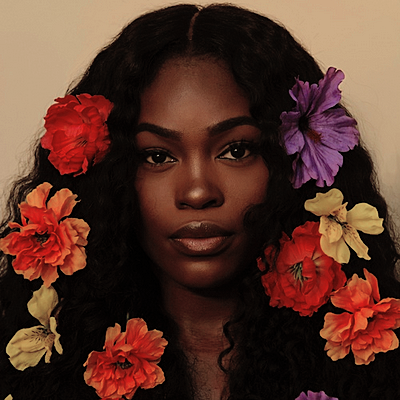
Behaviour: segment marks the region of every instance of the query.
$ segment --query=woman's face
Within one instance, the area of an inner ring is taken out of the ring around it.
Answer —
[[[250,206],[262,202],[265,198],[268,179],[268,170],[261,156],[253,151],[260,139],[260,132],[250,114],[249,102],[224,65],[213,61],[196,60],[171,60],[166,63],[154,81],[144,92],[141,99],[141,111],[137,130],[136,143],[142,158],[135,183],[141,213],[142,225],[138,233],[142,246],[157,268],[156,272],[162,283],[170,283],[193,289],[214,288],[231,283],[255,257],[251,234],[243,229],[243,217]]]

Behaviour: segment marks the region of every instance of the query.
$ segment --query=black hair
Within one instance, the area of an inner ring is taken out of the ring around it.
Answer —
[[[106,329],[117,322],[124,328],[127,315],[144,318],[150,329],[162,330],[169,343],[160,364],[166,376],[165,383],[150,390],[138,390],[134,399],[192,399],[195,395],[188,363],[176,339],[176,326],[163,309],[157,280],[148,266],[150,262],[136,240],[135,229],[139,216],[133,188],[137,163],[133,134],[139,116],[141,93],[154,79],[165,61],[175,58],[205,58],[224,62],[250,101],[252,115],[262,130],[261,151],[270,173],[266,203],[251,210],[245,220],[257,232],[259,252],[268,244],[277,244],[283,231],[288,234],[307,220],[319,220],[305,211],[303,204],[321,190],[311,181],[294,191],[290,183],[292,157],[287,156],[279,141],[280,114],[295,106],[288,93],[297,78],[316,84],[324,75],[313,58],[281,25],[263,16],[233,5],[211,5],[203,8],[183,4],[160,9],[141,16],[125,27],[115,40],[100,52],[79,81],[68,90],[69,94],[101,94],[115,104],[107,121],[111,142],[110,150],[103,160],[81,176],[61,175],[48,161],[48,150],[36,145],[34,169],[15,183],[9,199],[6,216],[1,228],[1,238],[11,232],[7,221],[20,221],[18,205],[38,185],[47,181],[53,185],[51,193],[67,187],[81,200],[74,209],[73,216],[84,219],[91,227],[87,252],[87,267],[69,277],[62,274],[53,285],[60,297],[58,329],[64,349],[64,355],[53,354],[50,365],[41,361],[36,367],[18,371],[11,366],[3,349],[0,357],[0,397],[12,393],[15,399],[97,399],[97,394],[83,380],[84,364],[89,352],[102,349]],[[367,366],[356,366],[351,355],[334,363],[324,352],[324,341],[319,335],[324,315],[332,306],[324,305],[312,318],[301,317],[292,310],[272,308],[261,284],[255,259],[247,271],[240,289],[240,307],[223,329],[235,350],[228,370],[230,399],[270,399],[293,400],[304,390],[323,391],[342,400],[400,398],[399,350],[377,355],[375,361]],[[372,259],[368,261],[354,257],[344,269],[348,277],[366,268],[378,278],[382,297],[399,297],[400,287],[394,276],[394,268],[399,256],[395,245],[385,202],[379,193],[372,161],[363,145],[343,154],[344,161],[333,186],[341,190],[350,208],[357,203],[366,202],[374,206],[385,220],[385,231],[379,236],[362,235]],[[1,317],[0,344],[2,350],[17,330],[38,324],[27,312],[26,304],[41,284],[40,280],[29,282],[13,272],[11,256],[2,255],[0,294]]]

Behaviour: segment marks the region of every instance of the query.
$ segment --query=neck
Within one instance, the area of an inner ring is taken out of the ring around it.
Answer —
[[[183,287],[173,282],[168,282],[163,285],[163,291],[164,305],[167,311],[179,327],[181,345],[185,351],[193,354],[220,353],[223,349],[227,347],[227,341],[223,333],[223,326],[230,318],[235,309],[237,301],[236,290],[232,288],[212,290],[191,290]]]
[[[193,371],[193,382],[196,389],[195,400],[219,400],[227,398],[227,377],[218,365],[219,354],[228,346],[228,342],[223,333],[223,326],[230,318],[234,311],[237,304],[236,288],[201,291],[188,289],[178,285],[174,282],[163,283],[163,290],[164,304],[167,311],[177,324],[179,328],[179,340]],[[226,367],[230,357],[223,359]]]

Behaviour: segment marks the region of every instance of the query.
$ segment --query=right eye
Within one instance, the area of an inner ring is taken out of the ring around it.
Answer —
[[[176,161],[176,159],[171,156],[166,152],[162,150],[159,150],[156,149],[152,150],[148,150],[144,152],[144,158],[145,162],[146,162],[153,165],[160,165],[165,164],[172,163]]]

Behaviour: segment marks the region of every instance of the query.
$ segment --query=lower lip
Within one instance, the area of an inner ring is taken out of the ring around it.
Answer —
[[[220,252],[224,250],[229,243],[232,236],[217,236],[219,237],[197,238],[176,238],[172,239],[172,243],[177,247],[180,252],[186,255],[195,256],[207,256],[216,255]]]

